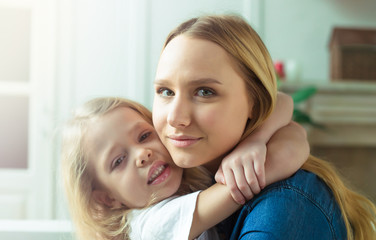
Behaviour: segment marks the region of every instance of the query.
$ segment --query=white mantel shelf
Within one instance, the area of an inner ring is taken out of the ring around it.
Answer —
[[[340,94],[349,93],[354,93],[376,95],[376,80],[373,82],[358,82],[354,81],[342,82],[315,83],[314,81],[310,82],[283,82],[280,87],[285,91],[292,92],[297,90],[300,88],[308,86],[316,86],[319,92],[328,93],[332,93],[334,92]]]
[[[301,88],[314,85],[317,89],[317,93],[308,101],[304,104],[297,107],[302,108],[310,114],[313,120],[326,126],[326,130],[315,129],[315,128],[309,130],[309,139],[312,145],[351,146],[357,146],[376,147],[376,80],[374,83],[370,82],[348,82],[312,83],[307,82],[303,83],[297,83],[287,82],[281,84],[280,90],[286,93],[290,94]]]

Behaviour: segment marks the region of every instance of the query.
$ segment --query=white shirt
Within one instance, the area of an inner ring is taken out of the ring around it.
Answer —
[[[148,208],[139,210],[139,209],[132,210],[129,216],[131,220],[130,225],[131,228],[130,233],[130,238],[133,240],[188,240],[188,238],[193,219],[193,215],[196,205],[197,199],[199,192],[196,192],[182,196],[176,197],[171,197],[160,202]],[[219,239],[218,235],[214,228],[212,228],[200,235],[197,239],[200,240],[214,240]]]

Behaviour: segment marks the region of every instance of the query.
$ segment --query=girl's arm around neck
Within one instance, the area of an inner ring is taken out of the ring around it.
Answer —
[[[273,154],[269,156],[266,162],[266,185],[286,178],[294,173],[305,161],[309,154],[309,145],[307,141],[307,136],[305,130],[299,125],[293,122],[278,131],[277,132],[268,143],[268,148],[272,150]],[[241,207],[242,205],[236,203],[231,195],[230,190],[228,186],[217,183],[201,192],[198,197],[193,217],[192,225],[190,231],[189,239],[193,239],[206,230],[214,226],[228,217]],[[287,161],[280,161],[281,158]],[[294,159],[289,162],[288,159]]]
[[[265,171],[265,165],[266,155],[269,154],[269,149],[266,145],[277,131],[287,125],[291,121],[293,110],[293,101],[291,97],[278,91],[278,94],[275,108],[271,114],[263,123],[241,142],[237,146],[232,152],[223,159],[219,168],[215,176],[215,180],[220,183],[226,184],[231,190],[231,194],[235,201],[239,203],[244,203],[246,199],[248,199],[259,192],[266,186]],[[295,168],[298,169],[301,165],[296,164],[300,166]]]
[[[291,123],[277,131],[272,137],[268,143],[267,148],[268,150],[265,164],[266,180],[267,184],[275,182],[287,178],[296,172],[304,163],[307,159],[310,153],[310,148],[305,129],[300,125],[292,121]]]
[[[193,239],[198,236],[203,232],[209,229],[225,219],[235,212],[238,209],[242,206],[236,203],[233,199],[227,186],[218,183],[201,192],[198,196],[196,206],[194,213],[190,232],[189,239]]]
[[[269,117],[265,120],[263,124],[256,129],[248,138],[249,140],[253,141],[257,140],[262,142],[267,143],[276,131],[290,123],[292,118],[293,112],[293,108],[294,104],[292,98],[288,95],[278,91],[276,104],[273,111]]]

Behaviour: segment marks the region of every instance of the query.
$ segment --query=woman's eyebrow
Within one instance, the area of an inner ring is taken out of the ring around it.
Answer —
[[[214,83],[214,84],[218,84],[222,85],[222,82],[218,81],[217,79],[211,78],[200,78],[189,81],[190,86],[191,85],[198,85]],[[166,84],[171,83],[171,81],[164,79],[156,79],[154,82],[154,84],[159,85],[168,85]]]
[[[193,80],[192,79],[191,84],[194,85],[210,84],[212,83],[222,85],[222,83],[216,79],[212,78],[201,78]]]
[[[166,85],[168,82],[168,80],[164,79],[155,79],[153,83],[159,85]]]

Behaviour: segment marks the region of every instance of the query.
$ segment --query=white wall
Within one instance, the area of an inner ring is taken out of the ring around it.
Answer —
[[[294,60],[299,63],[302,69],[302,81],[310,81],[327,82],[330,77],[330,58],[328,46],[331,34],[331,31],[334,26],[347,26],[376,28],[376,0],[307,0],[303,1],[299,0],[265,0],[264,25],[264,34],[263,38],[274,60]]]

